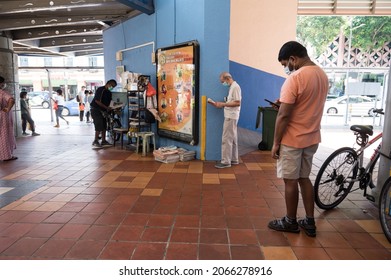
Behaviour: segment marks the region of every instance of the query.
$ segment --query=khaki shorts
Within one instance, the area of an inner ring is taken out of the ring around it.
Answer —
[[[280,154],[279,159],[277,162],[277,178],[290,179],[309,178],[310,172],[311,172],[313,156],[316,152],[318,148],[318,144],[316,144],[306,148],[296,148],[283,145],[280,146]]]

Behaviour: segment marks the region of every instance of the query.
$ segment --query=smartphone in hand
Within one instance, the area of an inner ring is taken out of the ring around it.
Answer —
[[[267,99],[263,99],[266,101],[271,105],[276,107],[279,108],[280,106],[280,105]]]

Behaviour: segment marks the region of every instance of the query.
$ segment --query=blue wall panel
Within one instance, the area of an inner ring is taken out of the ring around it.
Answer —
[[[234,78],[239,84],[242,90],[242,101],[241,112],[238,126],[246,129],[255,130],[256,117],[258,109],[258,106],[271,106],[263,100],[266,98],[273,101],[279,97],[280,90],[285,78],[268,73],[231,61],[230,64],[230,71]],[[259,128],[260,132],[261,128]]]

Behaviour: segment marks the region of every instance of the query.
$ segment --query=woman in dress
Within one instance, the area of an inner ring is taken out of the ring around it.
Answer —
[[[6,86],[5,79],[0,76],[0,160],[7,161],[15,160],[18,158],[12,154],[16,148],[16,142],[14,133],[14,129],[12,108],[15,103],[15,99],[10,93],[5,90]]]

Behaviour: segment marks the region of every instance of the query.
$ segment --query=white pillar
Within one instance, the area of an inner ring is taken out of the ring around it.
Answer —
[[[390,155],[391,149],[391,90],[390,75],[388,75],[388,88],[386,96],[385,108],[384,123],[383,131],[382,146],[381,151],[383,154]],[[379,169],[377,184],[377,187],[372,190],[372,194],[376,199],[375,203],[378,205],[379,196],[381,191],[381,189],[384,183],[390,175],[391,165],[391,160],[381,155],[380,154]],[[389,74],[391,74],[391,68],[390,66]]]

